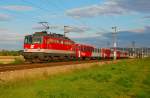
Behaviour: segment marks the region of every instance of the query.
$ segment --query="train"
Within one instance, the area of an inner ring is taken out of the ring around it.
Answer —
[[[34,32],[34,33],[30,35],[26,35],[24,38],[24,50],[23,55],[26,61],[33,62],[46,62],[56,60],[65,60],[63,59],[69,60],[73,60],[73,59],[77,60],[81,60],[100,59],[109,59],[113,58],[114,53],[114,49],[112,48],[98,48],[92,45],[83,44],[77,43],[69,38],[61,34],[51,33],[46,32],[48,31],[43,31],[39,32]],[[128,51],[116,50],[116,55],[117,59],[126,58],[128,57]]]

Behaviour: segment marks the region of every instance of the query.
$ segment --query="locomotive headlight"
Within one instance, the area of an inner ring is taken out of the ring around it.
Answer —
[[[33,49],[34,48],[34,44],[33,46],[32,44],[30,48]]]

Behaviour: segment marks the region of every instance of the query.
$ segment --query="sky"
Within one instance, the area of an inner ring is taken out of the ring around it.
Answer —
[[[44,21],[48,22],[50,27],[49,31],[61,34],[63,34],[63,26],[69,26],[67,36],[72,39],[79,43],[91,44],[100,47],[112,47],[112,34],[113,30],[112,27],[117,26],[117,39],[118,47],[131,47],[133,41],[137,47],[150,47],[150,0],[0,0],[0,49],[4,49],[15,50],[23,49],[23,40],[25,35],[32,34],[37,31],[41,31],[44,27],[41,26],[38,22]]]

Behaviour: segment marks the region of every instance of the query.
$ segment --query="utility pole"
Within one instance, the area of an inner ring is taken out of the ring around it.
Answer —
[[[68,33],[70,32],[66,29],[70,27],[68,26],[64,26],[64,37],[66,37],[66,33]]]
[[[135,56],[136,52],[135,45],[135,41],[132,41],[132,53],[134,58],[136,55]]]
[[[117,46],[117,34],[116,36],[117,32],[117,27],[115,26],[111,28],[115,31],[112,33],[113,39],[113,51],[114,49],[113,54],[114,54],[113,57],[114,55],[114,60],[118,59],[117,58],[117,50],[116,52],[117,48],[116,50]]]

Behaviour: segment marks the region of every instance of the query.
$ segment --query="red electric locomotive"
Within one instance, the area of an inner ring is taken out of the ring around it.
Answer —
[[[46,61],[50,60],[57,59],[72,58],[76,56],[75,53],[75,42],[68,38],[63,36],[64,35],[57,34],[53,33],[55,34],[49,34],[45,31],[41,31],[43,32],[36,32],[32,35],[29,35],[25,36],[24,45],[24,52],[23,54],[25,59],[32,62]]]

